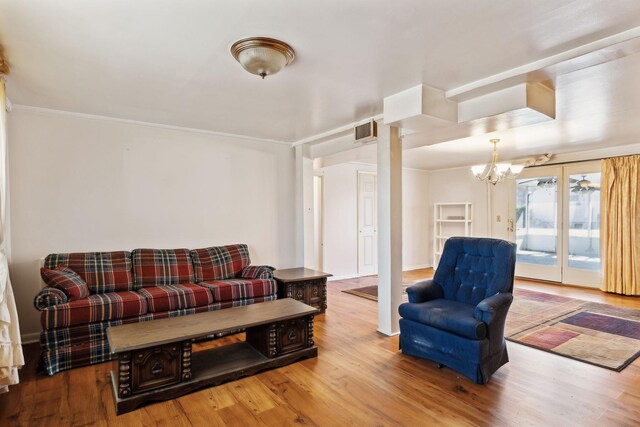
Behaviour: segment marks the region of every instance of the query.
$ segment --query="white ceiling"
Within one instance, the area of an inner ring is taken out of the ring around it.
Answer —
[[[267,1],[207,0],[173,1],[164,0],[108,1],[64,0],[54,1],[0,0],[0,38],[13,69],[8,81],[8,95],[17,104],[166,124],[289,142],[295,141],[382,113],[382,98],[423,83],[446,91],[640,25],[640,3],[636,0],[407,0],[392,2],[385,0]],[[513,139],[500,147],[506,157],[518,157],[527,153],[605,144],[611,136],[622,142],[638,134],[638,99],[640,61],[636,55],[614,61],[619,65],[609,69],[606,64],[577,72],[585,74],[557,81],[558,121],[519,129],[505,135]],[[233,41],[253,34],[286,40],[296,51],[296,61],[279,74],[263,80],[244,71],[228,52]],[[410,151],[417,160],[423,153],[426,160],[416,162],[415,167],[444,160],[449,166],[488,157],[488,144],[463,140]]]

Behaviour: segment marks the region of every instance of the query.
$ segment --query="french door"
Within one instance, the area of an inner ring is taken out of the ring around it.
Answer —
[[[526,169],[516,180],[515,185],[514,217],[510,219],[511,223],[511,237],[518,245],[516,271],[518,276],[577,285],[598,287],[601,281],[600,234],[600,162],[586,162],[561,166],[549,166]]]

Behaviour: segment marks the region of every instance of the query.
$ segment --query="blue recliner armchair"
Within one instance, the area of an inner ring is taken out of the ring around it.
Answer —
[[[433,278],[418,283],[406,290],[410,301],[400,305],[400,348],[404,354],[431,360],[457,371],[477,383],[486,384],[489,378],[499,367],[508,362],[508,358],[504,335],[505,320],[513,298],[512,294],[516,253],[516,244],[501,240],[486,238],[452,237],[445,242],[440,262]]]

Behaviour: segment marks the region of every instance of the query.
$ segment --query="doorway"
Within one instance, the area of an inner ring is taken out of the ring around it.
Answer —
[[[358,171],[358,276],[372,275],[377,274],[377,181],[377,177],[375,173],[371,172]]]
[[[517,276],[569,284],[597,287],[601,284],[600,229],[600,162],[586,162],[561,166],[548,166],[526,169],[515,182],[515,190],[512,194],[515,200],[510,237],[518,244],[516,271]]]

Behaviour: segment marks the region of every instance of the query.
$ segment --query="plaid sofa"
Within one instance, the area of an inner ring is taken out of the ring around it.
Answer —
[[[49,254],[45,259],[43,271],[56,269],[75,272],[86,284],[90,294],[83,298],[69,298],[61,287],[46,286],[35,296],[34,305],[40,311],[42,330],[40,337],[42,363],[49,375],[75,367],[107,361],[112,357],[106,337],[106,329],[111,326],[186,315],[277,299],[277,287],[272,275],[273,268],[268,266],[251,266],[247,245],[239,244],[190,250],[186,249],[136,249],[132,251]]]

